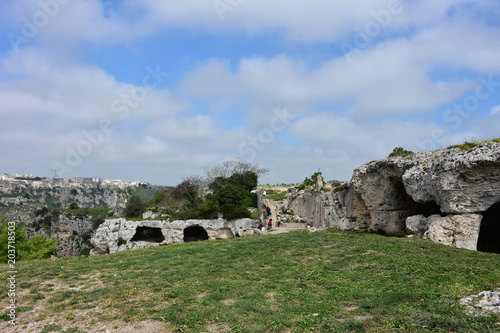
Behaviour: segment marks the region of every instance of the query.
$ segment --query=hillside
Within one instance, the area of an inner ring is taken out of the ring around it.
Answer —
[[[17,311],[19,322],[15,331],[7,321],[0,322],[1,332],[179,332],[444,332],[499,332],[500,317],[476,317],[466,315],[459,303],[459,298],[500,287],[500,267],[497,254],[476,252],[441,245],[417,238],[394,238],[368,233],[342,233],[329,230],[312,233],[305,231],[274,235],[169,245],[102,256],[19,262],[16,267]],[[0,286],[1,307],[6,308],[9,303],[6,284]],[[1,278],[4,282],[9,277],[8,266],[1,265]]]
[[[86,208],[107,207],[112,208],[118,206],[123,207],[131,195],[138,195],[145,199],[150,199],[155,193],[168,187],[139,182],[126,182],[119,180],[80,177],[68,179],[56,178],[39,177],[31,175],[20,175],[0,174],[0,206],[4,206],[34,203],[46,205],[49,208],[66,208],[72,203],[76,203],[79,207]]]

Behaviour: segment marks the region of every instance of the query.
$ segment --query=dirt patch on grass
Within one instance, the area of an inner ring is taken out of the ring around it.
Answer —
[[[207,326],[207,332],[212,333],[221,333],[230,332],[231,330],[231,328],[226,324],[212,324]]]
[[[223,304],[229,306],[233,305],[236,301],[235,299],[226,299],[222,301]]]

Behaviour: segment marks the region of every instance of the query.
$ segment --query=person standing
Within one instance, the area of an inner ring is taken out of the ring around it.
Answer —
[[[273,219],[269,219],[267,226],[268,224],[268,230],[272,229],[272,223],[273,225],[272,220]]]

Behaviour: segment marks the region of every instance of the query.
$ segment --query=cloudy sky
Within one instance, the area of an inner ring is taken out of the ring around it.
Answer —
[[[416,151],[438,148],[472,139],[488,139],[500,136],[500,0],[273,0],[3,0],[0,4],[0,172],[53,176],[55,169],[60,177],[83,176],[145,181],[156,184],[175,185],[187,176],[203,174],[203,169],[237,157],[270,169],[260,183],[298,183],[320,168],[326,179],[349,180],[354,168],[369,161],[385,157],[397,146]]]

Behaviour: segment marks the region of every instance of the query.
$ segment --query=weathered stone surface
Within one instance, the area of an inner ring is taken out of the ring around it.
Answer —
[[[403,176],[403,181],[407,192],[416,202],[422,202],[433,200],[440,206],[443,213],[475,213],[484,211],[500,200],[500,143],[491,142],[464,152],[457,148],[441,152],[427,163],[421,163],[407,170]]]
[[[478,214],[462,214],[458,215],[449,215],[447,216],[433,215],[427,218],[422,215],[407,217],[406,226],[409,230],[429,238],[436,242],[446,245],[473,250],[476,250],[480,226],[482,215]]]
[[[367,229],[385,232],[390,235],[402,235],[409,231],[428,237],[443,244],[474,250],[477,249],[483,216],[489,211],[488,232],[500,233],[495,225],[499,209],[491,210],[500,200],[500,143],[492,141],[470,149],[466,151],[456,148],[417,153],[408,157],[392,157],[370,163],[355,169],[351,181],[339,192],[322,192],[322,207],[323,225],[318,227],[334,227],[344,230]],[[313,221],[316,208],[313,193],[298,193],[289,196],[285,201],[284,207],[292,210],[307,222]],[[493,244],[495,238],[489,237],[483,246],[498,251]]]
[[[157,220],[135,221],[129,221],[123,218],[118,219],[108,219],[98,227],[90,241],[94,247],[90,254],[99,254],[114,253],[129,249],[134,249],[163,244],[180,243],[184,242],[185,231],[191,227],[201,227],[206,234],[208,240],[219,239],[233,238],[237,232],[242,236],[253,235],[259,223],[259,220],[241,219],[233,221],[227,221],[223,219],[211,220],[189,220],[185,221],[181,220],[169,222]],[[161,233],[161,240],[155,234],[154,238],[148,239],[146,231],[139,237],[137,235],[142,228],[150,232],[156,231]],[[139,240],[133,238],[140,238]]]
[[[500,290],[495,291],[485,291],[481,292],[477,295],[473,295],[468,297],[462,298],[459,303],[464,306],[466,311],[469,315],[476,316],[487,316],[496,315],[500,314]]]

